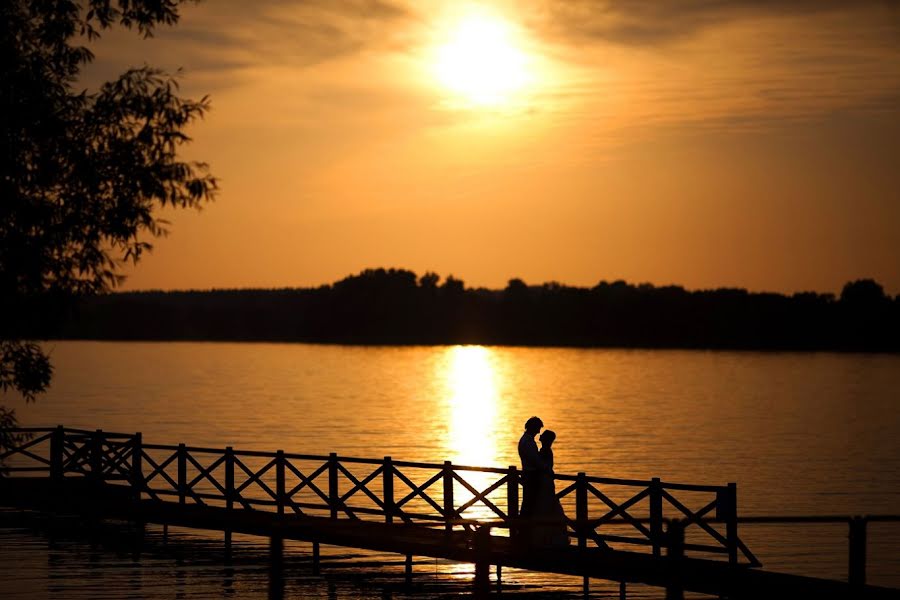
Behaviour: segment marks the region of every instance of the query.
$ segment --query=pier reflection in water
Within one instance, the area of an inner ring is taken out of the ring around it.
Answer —
[[[129,523],[115,522],[89,526],[76,520],[14,515],[0,510],[0,596],[5,600],[30,600],[37,598],[96,600],[130,598],[149,600],[178,598],[200,600],[211,598],[309,598],[333,600],[408,599],[426,600],[469,596],[472,584],[466,566],[416,557],[413,582],[405,583],[403,557],[356,552],[341,548],[323,547],[322,573],[315,575],[309,543],[286,542],[282,575],[273,572],[266,540],[252,536],[235,535],[232,552],[226,556],[221,540],[173,527],[164,535],[162,526],[148,525],[141,532]],[[580,598],[580,587],[576,578],[556,577],[518,581],[512,571],[502,589],[502,597],[571,599]],[[657,597],[637,590],[634,598]],[[603,597],[603,586],[596,586],[596,597]]]

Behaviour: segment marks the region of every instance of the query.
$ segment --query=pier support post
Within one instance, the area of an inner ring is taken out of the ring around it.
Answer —
[[[619,587],[619,599],[622,600],[626,600],[627,596],[626,582],[625,581],[621,581]]]
[[[405,582],[407,586],[411,585],[412,581],[413,567],[413,558],[411,554],[407,554],[405,558]]]
[[[684,543],[685,535],[683,522],[677,518],[670,521],[667,533],[667,569],[666,600],[683,600],[684,596],[683,584],[681,571],[684,554]]]
[[[476,596],[482,596],[490,592],[490,554],[491,536],[489,527],[484,526],[477,529],[474,534],[475,566],[475,576],[474,583]]]
[[[268,595],[270,600],[281,600],[284,596],[284,545],[283,538],[279,535],[272,535],[270,538],[270,572],[269,593]]]
[[[867,518],[857,516],[852,518],[849,522],[849,550],[848,573],[848,582],[854,586],[864,586],[866,581],[866,557],[867,535]]]
[[[284,545],[283,538],[279,535],[275,534],[270,537],[270,561],[273,566],[277,566],[279,567],[283,565],[283,559]]]
[[[313,558],[313,575],[320,575],[320,545],[318,541],[314,541],[312,544]]]

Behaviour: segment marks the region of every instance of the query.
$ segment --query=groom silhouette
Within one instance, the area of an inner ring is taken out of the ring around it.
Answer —
[[[537,486],[539,482],[539,473],[541,461],[537,445],[534,438],[540,432],[544,425],[540,418],[533,416],[525,422],[525,430],[518,443],[518,451],[522,466],[523,498],[519,516],[524,519],[528,519],[533,516]]]

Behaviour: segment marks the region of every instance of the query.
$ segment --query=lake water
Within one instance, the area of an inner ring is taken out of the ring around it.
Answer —
[[[516,445],[525,419],[536,413],[558,436],[554,448],[557,472],[706,484],[737,483],[740,515],[900,514],[900,355],[507,348],[471,346],[435,347],[352,347],[294,344],[56,342],[48,344],[56,370],[51,391],[34,404],[3,400],[16,408],[23,426],[55,425],[123,432],[142,431],[145,442],[326,454],[333,451],[344,455],[503,467],[517,464]],[[846,578],[846,525],[787,526],[746,525],[739,534],[767,568],[819,576]],[[79,542],[70,540],[72,560],[47,561],[49,542],[41,533],[0,529],[0,564],[8,564],[2,555],[22,548],[45,569],[25,580],[67,580],[66,564],[79,561]],[[900,524],[869,524],[869,582],[900,587]],[[379,592],[319,579],[304,579],[305,595],[333,598],[377,597]],[[130,567],[147,586],[166,559],[156,557]],[[552,581],[546,589],[580,590],[580,581]],[[511,583],[535,584],[532,574],[506,574]],[[218,574],[207,583],[220,595]],[[2,585],[16,586],[14,571]],[[661,595],[645,589],[632,597]],[[425,591],[415,597],[443,594]]]

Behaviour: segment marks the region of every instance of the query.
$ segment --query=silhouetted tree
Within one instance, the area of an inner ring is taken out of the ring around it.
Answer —
[[[427,272],[419,278],[419,284],[422,289],[431,291],[436,290],[438,285],[440,281],[440,277],[438,274],[431,272]]]
[[[633,285],[623,281],[603,282],[590,289],[551,283],[530,286],[515,278],[502,290],[466,289],[462,281],[451,276],[447,283],[431,289],[429,279],[404,270],[369,269],[331,285],[312,289],[276,290],[223,290],[207,292],[138,292],[102,295],[91,299],[57,335],[67,338],[155,340],[178,339],[292,341],[368,344],[430,344],[463,343],[624,347],[900,351],[900,303],[885,297],[877,310],[853,310],[830,294],[800,293],[791,296],[734,289],[688,291],[678,286]]]
[[[458,279],[449,274],[441,288],[442,292],[446,297],[454,298],[452,297],[458,297],[462,295],[465,289],[463,280]]]
[[[842,317],[843,330],[842,335],[845,344],[850,347],[859,349],[864,348],[878,349],[891,343],[892,328],[897,324],[890,319],[891,300],[884,292],[883,287],[872,279],[861,279],[847,283],[843,288],[840,297],[840,306],[843,312]],[[873,348],[872,340],[877,340]]]
[[[863,308],[867,307],[880,306],[890,299],[885,295],[883,287],[875,281],[871,279],[862,279],[846,283],[840,295],[840,301],[845,304]]]
[[[156,26],[176,24],[182,0],[3,0],[0,4],[0,258],[0,390],[16,390],[30,401],[50,384],[50,360],[30,338],[39,332],[75,298],[107,291],[121,281],[119,266],[124,261],[136,262],[151,246],[146,238],[165,234],[164,223],[153,215],[160,206],[195,207],[215,194],[216,182],[203,163],[178,161],[177,149],[189,139],[183,129],[208,109],[207,98],[196,101],[179,97],[177,82],[161,71],[147,66],[130,70],[91,93],[78,87],[82,70],[94,56],[81,42],[98,38],[101,32],[117,25],[151,36]],[[0,408],[0,428],[16,423],[14,412]],[[10,441],[0,430],[0,448]]]

